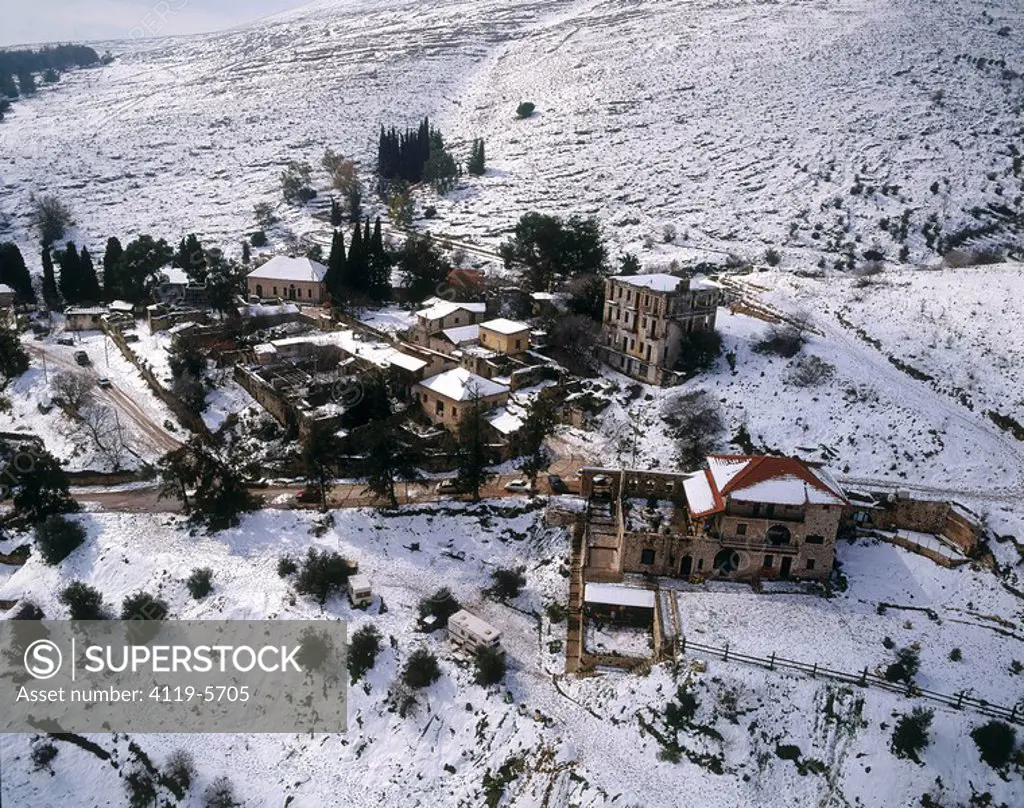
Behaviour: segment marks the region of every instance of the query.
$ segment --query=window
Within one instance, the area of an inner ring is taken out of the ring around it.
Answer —
[[[275,295],[275,297],[278,293],[277,287],[275,285],[273,288],[273,295]]]
[[[441,415],[444,413],[444,404],[442,400],[437,400],[435,406],[435,413]]]
[[[641,553],[641,564],[646,565],[653,565],[655,558],[655,551],[651,549],[644,549]]]
[[[766,504],[766,518],[772,518],[775,513],[775,504]]]
[[[262,297],[263,293],[262,286],[261,284],[257,284],[255,288],[255,292],[258,297]]]
[[[457,315],[454,319],[454,324],[458,325],[460,321],[460,319]]]
[[[697,567],[698,571],[703,570],[704,566],[704,562],[703,558],[699,559],[698,560]]]
[[[736,535],[742,536],[746,535],[747,531],[747,523],[739,523],[736,528]]]
[[[307,290],[307,297],[310,298],[312,297],[312,290],[313,289],[309,288]]]
[[[805,543],[810,544],[820,545],[824,543],[824,538],[820,535],[808,535],[805,539]]]
[[[452,409],[452,414],[453,418],[458,418],[458,410],[455,406]]]
[[[814,570],[815,566],[815,559],[811,558],[813,559],[807,559],[806,564],[806,569],[809,570]]]
[[[517,350],[521,349],[521,341],[522,340],[519,339],[515,340],[515,347]]]
[[[763,569],[770,569],[773,567],[774,559],[773,555],[768,554],[764,556],[763,565]]]

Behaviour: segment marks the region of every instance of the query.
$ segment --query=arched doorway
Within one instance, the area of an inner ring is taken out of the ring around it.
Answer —
[[[791,539],[791,534],[788,528],[783,525],[776,524],[769,527],[765,534],[768,542],[773,545],[780,545],[789,544]]]
[[[686,555],[681,559],[679,577],[690,577],[693,565],[693,560],[691,555]]]
[[[256,296],[262,298],[263,296],[263,289],[261,284],[256,284],[255,288],[255,292]]]
[[[714,570],[719,574],[726,575],[732,573],[739,567],[740,561],[739,553],[730,549],[724,549],[717,553],[714,560]]]

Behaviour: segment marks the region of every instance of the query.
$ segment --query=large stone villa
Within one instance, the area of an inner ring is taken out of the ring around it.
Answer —
[[[684,335],[693,331],[714,330],[718,305],[722,298],[722,286],[703,277],[688,278],[662,273],[612,276],[606,280],[603,326],[603,343],[599,349],[602,360],[611,367],[636,380],[656,385],[676,384],[683,377],[674,369],[682,353]]]
[[[837,536],[848,501],[838,484],[822,467],[789,457],[717,455],[708,457],[706,470],[683,474],[633,470],[583,469],[580,493],[588,500],[583,540],[585,580],[599,582],[617,582],[630,573],[703,579],[714,576],[742,580],[778,578],[827,579],[832,569]]]

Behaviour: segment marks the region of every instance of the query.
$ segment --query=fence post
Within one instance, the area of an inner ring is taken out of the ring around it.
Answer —
[[[769,668],[770,670],[774,670],[775,655],[775,651],[771,655],[769,662]]]
[[[865,665],[860,679],[859,686],[863,687],[867,687],[867,681],[868,669]]]
[[[960,691],[957,696],[957,700],[956,707],[958,709],[962,709],[962,705],[965,693],[965,691]]]
[[[727,642],[725,645],[724,650],[723,661],[727,662],[728,660],[729,643]]]
[[[681,648],[680,653],[681,655],[685,655],[686,649],[686,639],[685,634],[681,639]]]
[[[811,675],[812,675],[812,679],[816,677],[817,668],[818,666],[817,662],[815,662],[813,668]]]

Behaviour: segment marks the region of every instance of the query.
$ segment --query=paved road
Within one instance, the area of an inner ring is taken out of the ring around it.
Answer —
[[[71,490],[78,502],[92,505],[109,512],[140,513],[172,513],[181,511],[181,504],[177,499],[159,497],[158,486],[154,485],[127,489],[106,489],[98,487],[76,487]],[[253,489],[253,493],[263,496],[265,507],[275,509],[317,509],[317,503],[298,503],[294,496],[303,486],[300,482],[290,485],[273,485],[267,488]],[[367,493],[363,484],[344,483],[333,486],[329,494],[328,503],[330,508],[363,507],[375,506],[381,504]],[[400,505],[462,499],[467,497],[437,493],[435,480],[425,484],[400,484],[397,489]],[[506,490],[505,485],[514,480],[524,479],[521,474],[501,474],[491,480],[480,492],[484,498],[496,498],[522,496],[523,492]],[[556,459],[549,472],[561,476],[572,493],[578,493],[578,481],[574,473],[585,464],[577,458]],[[538,477],[538,494],[551,494],[546,474]]]

